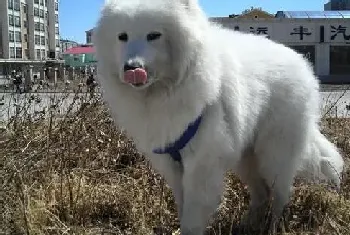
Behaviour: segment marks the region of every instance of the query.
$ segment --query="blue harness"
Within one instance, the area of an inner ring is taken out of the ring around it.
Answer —
[[[153,153],[160,154],[169,154],[173,160],[181,163],[182,162],[182,158],[180,152],[189,142],[194,136],[197,132],[202,119],[202,118],[201,114],[194,122],[190,123],[186,130],[184,132],[180,137],[180,138],[173,143],[168,145],[168,146],[163,149],[162,148],[158,148],[153,150]]]

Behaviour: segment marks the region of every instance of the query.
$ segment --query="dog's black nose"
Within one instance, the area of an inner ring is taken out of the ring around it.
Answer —
[[[131,62],[126,62],[124,65],[124,71],[133,70],[137,69],[138,68],[143,68],[143,64],[141,62],[137,61],[129,61]]]

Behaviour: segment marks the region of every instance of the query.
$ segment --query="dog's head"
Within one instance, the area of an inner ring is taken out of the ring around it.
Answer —
[[[107,0],[103,8],[101,16],[93,33],[93,39],[96,52],[99,68],[104,75],[102,79],[117,79],[119,83],[127,85],[133,89],[144,89],[157,84],[166,86],[177,84],[182,78],[186,72],[187,68],[196,55],[197,45],[201,40],[201,25],[205,26],[207,20],[197,4],[196,0]]]

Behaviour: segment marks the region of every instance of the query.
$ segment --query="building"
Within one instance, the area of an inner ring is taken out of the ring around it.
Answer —
[[[0,0],[0,76],[7,76],[11,70],[25,71],[34,65],[34,70],[39,70],[47,61],[56,66],[63,62],[58,60],[60,51],[59,22],[59,0]]]
[[[311,62],[314,67],[315,73],[323,83],[350,83],[350,11],[278,11],[273,17],[267,12],[255,8],[238,15],[231,15],[227,17],[213,17],[209,20],[218,23],[229,29],[251,33],[267,37],[272,40],[282,43],[303,54]],[[93,28],[87,32],[87,39],[92,37]]]
[[[95,55],[95,51],[92,45],[86,44],[88,45],[82,45],[77,47],[73,47],[69,49],[62,53],[62,56],[65,62],[65,65],[68,66],[73,67],[77,67],[94,66],[96,62]]]
[[[76,42],[71,40],[65,39],[60,39],[60,53],[62,56],[62,52],[63,53],[69,49],[73,48],[74,47],[78,47],[79,45],[80,44]]]
[[[255,18],[239,18],[221,17],[211,18],[211,20],[233,30],[237,30],[252,33],[270,38],[270,39],[284,44],[303,54],[308,58],[313,65],[316,73],[322,82],[332,82],[337,83],[350,82],[350,11],[278,11],[275,18],[253,19]]]
[[[324,5],[324,10],[327,11],[339,11],[350,10],[350,0],[332,0],[325,4]]]
[[[0,53],[0,58],[5,59],[43,60],[50,58],[57,58],[58,54],[60,51],[59,31],[58,0],[2,0],[0,3],[0,19],[1,31],[0,44],[2,49]]]
[[[93,29],[91,29],[85,32],[86,34],[86,44],[92,44],[92,41]]]
[[[230,15],[229,17],[233,18],[237,18],[254,19],[252,18],[257,19],[274,18],[274,15],[269,13],[265,11],[260,8],[253,8],[253,7],[250,9],[248,9],[242,12],[242,14],[235,15],[235,14]]]

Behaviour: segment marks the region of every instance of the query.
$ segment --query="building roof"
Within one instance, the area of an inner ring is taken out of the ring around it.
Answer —
[[[93,46],[89,45],[87,46],[81,46],[75,47],[68,49],[64,52],[62,53],[65,54],[86,54],[93,53],[95,52],[95,48],[94,50]]]
[[[276,14],[276,18],[322,18],[350,18],[350,11],[278,11]]]

